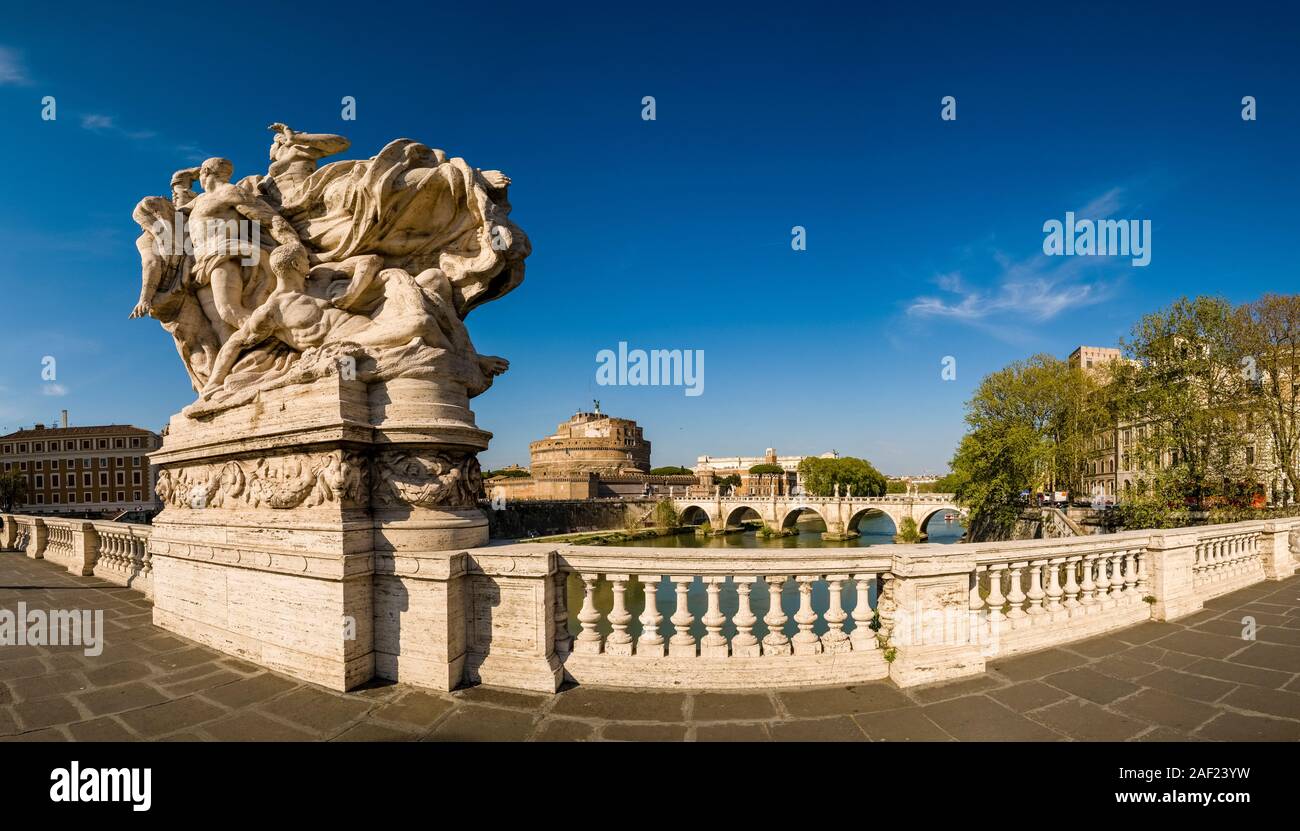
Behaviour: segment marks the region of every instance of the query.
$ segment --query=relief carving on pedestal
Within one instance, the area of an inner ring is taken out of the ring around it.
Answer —
[[[337,504],[347,507],[365,506],[368,487],[368,473],[364,457],[352,451],[336,450],[325,454],[292,454],[185,467],[165,468],[159,472],[155,491],[165,505],[181,508],[261,508],[282,509]]]
[[[475,455],[427,451],[385,451],[375,459],[374,492],[376,506],[405,506],[425,508],[474,508],[483,492],[481,469]]]

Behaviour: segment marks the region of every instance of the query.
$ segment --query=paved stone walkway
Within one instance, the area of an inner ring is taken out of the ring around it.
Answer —
[[[1208,603],[1205,611],[1176,623],[1149,623],[1061,648],[994,662],[985,676],[904,691],[885,681],[849,687],[743,693],[638,692],[578,686],[551,696],[480,687],[443,694],[400,684],[376,683],[358,691],[338,693],[283,677],[153,627],[150,603],[137,592],[69,574],[53,564],[0,552],[0,608],[105,609],[106,646],[100,657],[85,657],[81,647],[0,646],[0,739],[5,740],[626,740],[1267,740],[1300,741],[1300,577],[1252,587]],[[1253,616],[1258,627],[1256,641],[1241,638],[1244,616]]]

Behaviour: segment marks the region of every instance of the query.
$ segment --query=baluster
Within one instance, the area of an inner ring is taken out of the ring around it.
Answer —
[[[1066,582],[1064,588],[1064,599],[1063,606],[1067,609],[1078,608],[1081,604],[1079,600],[1080,588],[1076,578],[1076,573],[1083,559],[1081,555],[1077,555],[1067,558],[1065,567],[1066,571]]]
[[[739,599],[739,608],[733,619],[737,631],[731,642],[732,655],[739,657],[752,657],[760,655],[761,651],[758,639],[754,635],[752,630],[757,620],[751,609],[750,596],[754,577],[737,577],[735,581]]]
[[[584,598],[582,607],[577,617],[581,625],[582,630],[579,634],[574,645],[574,652],[585,654],[600,654],[602,647],[602,639],[597,630],[597,624],[600,619],[600,614],[596,608],[594,600],[595,587],[598,577],[596,573],[584,573],[580,576],[584,584]]]
[[[1094,570],[1098,554],[1088,554],[1083,556],[1082,568],[1081,599],[1081,604],[1086,606],[1098,603],[1097,592],[1097,587],[1094,581]]]
[[[1124,561],[1124,588],[1123,592],[1126,597],[1134,595],[1137,591],[1137,585],[1138,581],[1137,572],[1137,554],[1136,550],[1129,550],[1125,552]]]
[[[847,574],[827,575],[829,595],[829,606],[824,618],[827,623],[828,629],[821,637],[822,644],[825,652],[830,653],[845,652],[851,649],[847,634],[843,630],[843,623],[848,617],[842,606],[842,593],[843,581],[849,579]]]
[[[1046,613],[1043,605],[1045,594],[1042,584],[1042,571],[1046,561],[1039,560],[1030,563],[1030,588],[1027,596],[1029,603],[1027,612],[1031,617]]]
[[[977,565],[970,576],[968,595],[969,597],[969,608],[971,612],[977,615],[979,612],[984,610],[986,604],[979,591],[979,579],[980,569]]]
[[[675,585],[676,599],[676,609],[670,619],[676,630],[669,643],[669,655],[673,657],[696,657],[696,637],[689,631],[694,619],[688,608],[688,593],[690,585],[694,582],[694,576],[669,576]]]
[[[1064,557],[1050,559],[1048,565],[1047,608],[1049,612],[1055,613],[1063,608],[1062,601],[1063,592],[1060,581],[1060,571],[1065,561]]]
[[[809,575],[797,575],[800,600],[799,608],[794,618],[798,628],[793,640],[793,650],[796,655],[818,654],[822,652],[822,644],[817,635],[811,632],[818,616],[813,610],[811,602],[812,584],[818,577]]]
[[[630,574],[607,574],[606,578],[611,584],[613,596],[613,605],[608,617],[611,627],[611,632],[606,640],[605,647],[606,654],[630,656],[633,651],[632,637],[627,631],[627,627],[632,618],[626,607],[626,589]]]
[[[571,650],[572,638],[568,630],[567,584],[569,572],[558,570],[554,577],[555,604],[554,619],[555,634],[554,639],[555,652],[561,656],[567,655]],[[129,568],[125,570],[129,573]]]
[[[637,641],[636,652],[640,657],[664,657],[666,650],[663,635],[658,631],[663,618],[657,607],[657,589],[661,577],[657,575],[637,575],[643,587],[645,598],[645,607],[639,619],[643,630]]]
[[[1007,565],[1003,563],[997,563],[988,566],[990,588],[987,600],[989,608],[989,622],[998,622],[1008,619],[1003,610],[1006,600],[1002,591],[1002,574],[1007,569]]]
[[[1010,607],[1006,617],[1010,619],[1019,619],[1027,617],[1027,613],[1023,607],[1026,599],[1022,584],[1022,575],[1027,563],[1023,562],[1010,563],[1009,576],[1009,591],[1007,597]]]
[[[1137,574],[1137,588],[1140,599],[1145,599],[1150,593],[1149,575],[1147,568],[1147,550],[1144,548],[1135,551]]]
[[[727,657],[728,653],[727,640],[721,631],[726,619],[720,608],[720,593],[722,585],[726,578],[719,576],[708,576],[703,578],[707,594],[707,608],[702,620],[707,632],[700,642],[700,655],[707,657]]]
[[[1110,595],[1111,599],[1118,601],[1122,598],[1124,588],[1123,563],[1126,552],[1116,552],[1111,555],[1111,591]]]
[[[1108,570],[1109,554],[1099,554],[1097,557],[1097,576],[1096,580],[1097,596],[1098,603],[1104,603],[1109,595],[1110,589],[1110,580]]]
[[[875,576],[867,574],[855,574],[854,578],[856,582],[856,602],[851,616],[856,625],[850,636],[851,648],[856,651],[863,651],[876,648],[877,644],[875,634],[870,625],[874,616],[869,601],[869,591]]]
[[[782,630],[788,619],[781,607],[782,588],[788,578],[784,576],[766,576],[765,580],[769,587],[769,610],[763,619],[769,631],[762,640],[762,650],[764,655],[776,655],[781,656],[790,655],[792,650],[790,640]]]

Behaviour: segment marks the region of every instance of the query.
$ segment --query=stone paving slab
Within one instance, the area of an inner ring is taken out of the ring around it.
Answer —
[[[977,740],[1300,741],[1300,577],[1253,586],[1209,602],[1205,610],[1175,622],[1147,623],[1043,652],[992,660],[985,675],[903,691],[886,681],[842,687],[724,692],[646,692],[583,686],[548,695],[480,686],[446,693],[381,681],[342,694],[277,674],[158,629],[150,623],[150,604],[141,594],[10,552],[0,553],[0,608],[104,609],[106,643],[100,656],[86,656],[80,647],[0,646],[0,741],[928,741]],[[1256,640],[1241,639],[1246,617],[1253,618]]]

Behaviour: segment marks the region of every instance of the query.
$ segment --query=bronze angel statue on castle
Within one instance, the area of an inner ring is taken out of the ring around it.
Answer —
[[[507,366],[506,360],[476,353],[463,321],[470,309],[506,294],[521,283],[531,243],[510,219],[509,178],[499,171],[473,169],[463,160],[409,139],[395,139],[370,159],[337,161],[317,167],[320,160],[350,148],[343,136],[297,132],[277,122],[266,175],[250,175],[232,183],[232,162],[218,157],[172,175],[170,197],[151,196],[139,201],[132,215],[142,232],[136,243],[142,262],[141,296],[130,317],[153,316],[171,334],[199,399],[185,411],[196,416],[252,401],[261,390],[308,382],[347,365],[364,382],[416,377],[462,385],[470,397],[482,393]]]

